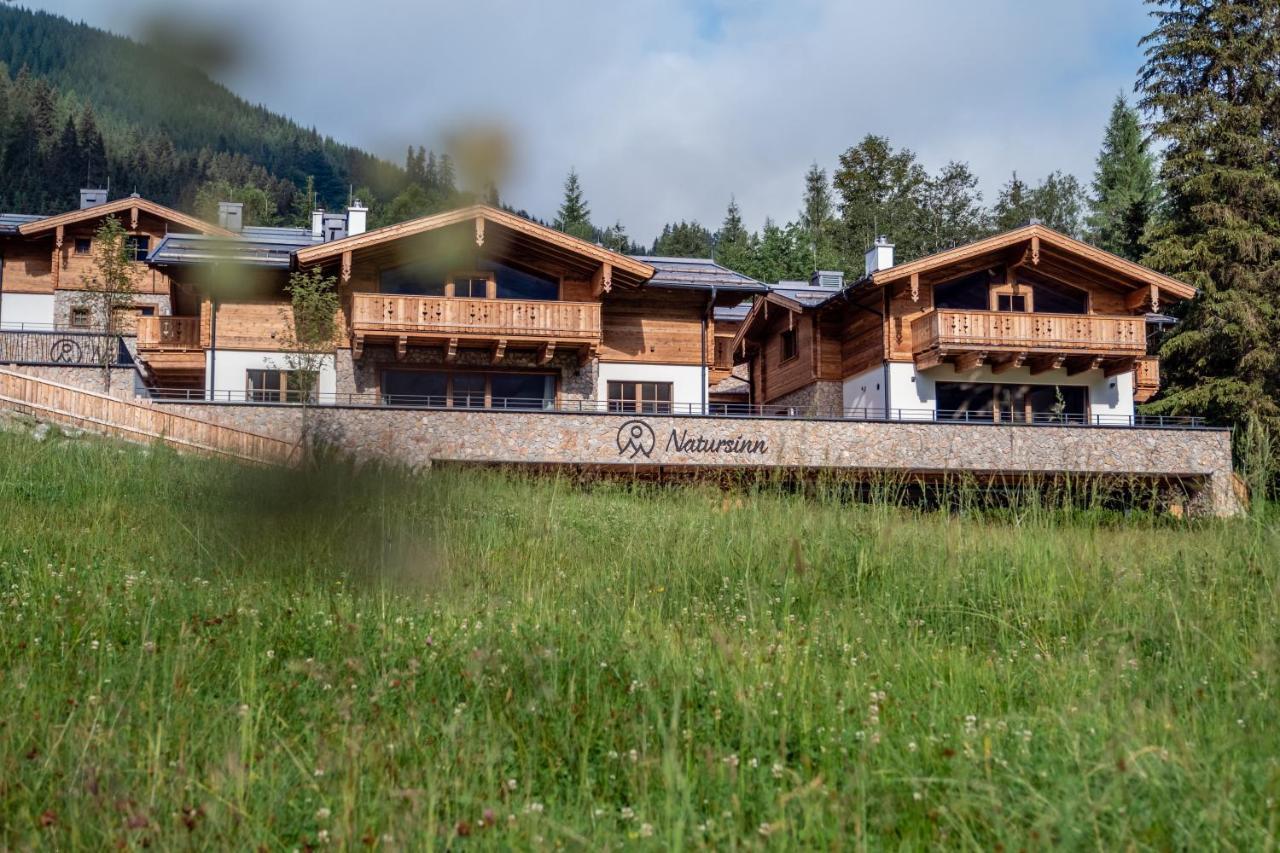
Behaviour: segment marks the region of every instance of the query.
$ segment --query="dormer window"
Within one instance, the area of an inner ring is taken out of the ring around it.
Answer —
[[[1033,296],[1033,291],[1031,287],[1025,284],[1013,283],[992,287],[990,296],[991,302],[990,306],[991,310],[1002,312],[1023,313],[1034,311]]]

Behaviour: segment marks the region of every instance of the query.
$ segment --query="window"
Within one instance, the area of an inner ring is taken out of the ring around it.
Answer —
[[[149,251],[149,236],[141,235],[127,235],[125,239],[126,250],[130,259],[134,261],[145,261]]]
[[[382,403],[390,405],[467,408],[491,408],[537,410],[549,407],[554,400],[555,380],[552,375],[539,373],[504,373],[473,371],[446,372],[393,369],[381,373]]]
[[[454,274],[451,278],[453,289],[453,296],[465,298],[488,298],[489,290],[489,278],[487,274],[479,273]]]
[[[796,330],[791,329],[781,332],[781,361],[787,361],[798,356],[798,343]]]
[[[137,310],[141,316],[155,316],[155,306],[138,306]]]
[[[87,327],[91,325],[91,310],[87,307],[72,307],[70,314],[70,324],[74,327]]]
[[[78,255],[87,255],[91,253],[92,243],[90,238],[80,237],[82,238],[76,238],[74,244],[74,252]]]
[[[1027,299],[1025,294],[1002,293],[997,295],[997,306],[996,310],[1004,312],[1027,312]]]
[[[445,276],[427,265],[421,264],[413,264],[379,271],[379,291],[386,294],[443,296],[445,292]]]
[[[496,294],[498,299],[555,300],[559,298],[560,285],[558,279],[542,274],[524,270],[500,263],[494,263],[486,265],[493,269],[496,280]]]
[[[253,402],[303,402],[305,391],[309,402],[316,403],[318,395],[318,374],[310,371],[263,369],[250,369],[246,371],[247,393],[248,399]]]
[[[672,382],[647,382],[609,381],[607,387],[609,410],[615,412],[639,412],[649,414],[669,414],[672,409]]]
[[[1022,385],[1008,383],[973,383],[939,382],[936,387],[937,413],[939,419],[982,422],[1027,423],[1056,422],[1079,423],[1088,422],[1088,391],[1084,386]]]

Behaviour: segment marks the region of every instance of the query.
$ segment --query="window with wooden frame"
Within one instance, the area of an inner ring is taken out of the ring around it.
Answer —
[[[130,260],[141,262],[145,261],[149,253],[150,237],[146,235],[127,235],[125,238],[126,251]]]
[[[92,323],[92,313],[90,308],[81,306],[79,307],[72,307],[70,311],[70,325],[74,327],[89,327]]]
[[[380,381],[383,404],[389,405],[464,408],[488,408],[534,410],[550,408],[555,401],[556,377],[550,373],[527,372],[458,371],[454,372],[406,369],[388,369],[381,372]]]
[[[446,281],[446,296],[466,298],[489,299],[496,298],[496,284],[492,272],[456,272],[449,275]]]
[[[613,412],[636,412],[648,414],[669,414],[672,410],[673,383],[665,382],[622,381],[609,381],[607,385],[608,409]]]
[[[92,238],[84,237],[75,238],[74,245],[74,253],[77,255],[87,255],[91,253],[92,247]]]
[[[247,369],[246,374],[246,391],[248,399],[252,402],[303,402],[304,387],[310,388],[309,401],[314,404],[317,400],[318,375],[310,371],[267,369]]]
[[[799,353],[798,348],[797,329],[788,329],[782,331],[780,335],[780,343],[781,361],[785,362],[797,357]]]
[[[1032,287],[1022,283],[1007,283],[991,287],[990,295],[990,310],[1001,312],[1025,313],[1034,311],[1034,295]]]

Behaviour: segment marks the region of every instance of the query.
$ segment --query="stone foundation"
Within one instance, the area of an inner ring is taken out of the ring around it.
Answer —
[[[603,467],[634,471],[690,468],[823,469],[921,475],[936,478],[957,475],[1023,477],[1102,476],[1174,483],[1198,495],[1196,508],[1208,514],[1229,515],[1241,510],[1233,489],[1230,432],[1224,429],[1166,429],[1135,427],[1061,427],[1014,425],[875,422],[776,418],[630,417],[620,415],[318,407],[306,411],[311,435],[363,460],[380,459],[424,468],[436,461]],[[303,413],[299,408],[226,404],[157,404],[181,413],[294,441],[301,432]]]
[[[841,381],[815,381],[806,387],[774,399],[763,406],[765,413],[775,412],[782,415],[792,408],[804,415],[818,417],[840,417],[843,412],[843,389]]]

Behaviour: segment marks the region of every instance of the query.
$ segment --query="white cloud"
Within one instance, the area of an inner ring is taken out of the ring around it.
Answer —
[[[621,219],[635,238],[651,239],[664,221],[694,217],[714,228],[733,193],[754,228],[768,215],[786,221],[798,210],[803,173],[812,161],[831,169],[838,154],[868,133],[886,134],[896,145],[913,148],[930,169],[954,158],[971,162],[990,200],[1013,168],[1033,180],[1058,167],[1088,179],[1111,99],[1131,87],[1141,57],[1135,42],[1149,26],[1140,0],[1078,0],[1070,5],[1037,0],[907,0],[873,3],[838,0],[653,0],[647,3],[551,2],[410,2],[406,0],[314,4],[313,0],[224,0],[213,10],[200,0],[170,0],[155,8],[146,0],[48,0],[46,8],[126,32],[154,8],[236,26],[247,48],[245,66],[223,75],[227,83],[248,98],[339,138],[399,160],[407,144],[439,144],[441,134],[464,118],[497,118],[518,134],[519,169],[503,191],[507,200],[545,217],[553,214],[567,168],[577,167],[599,224]]]

